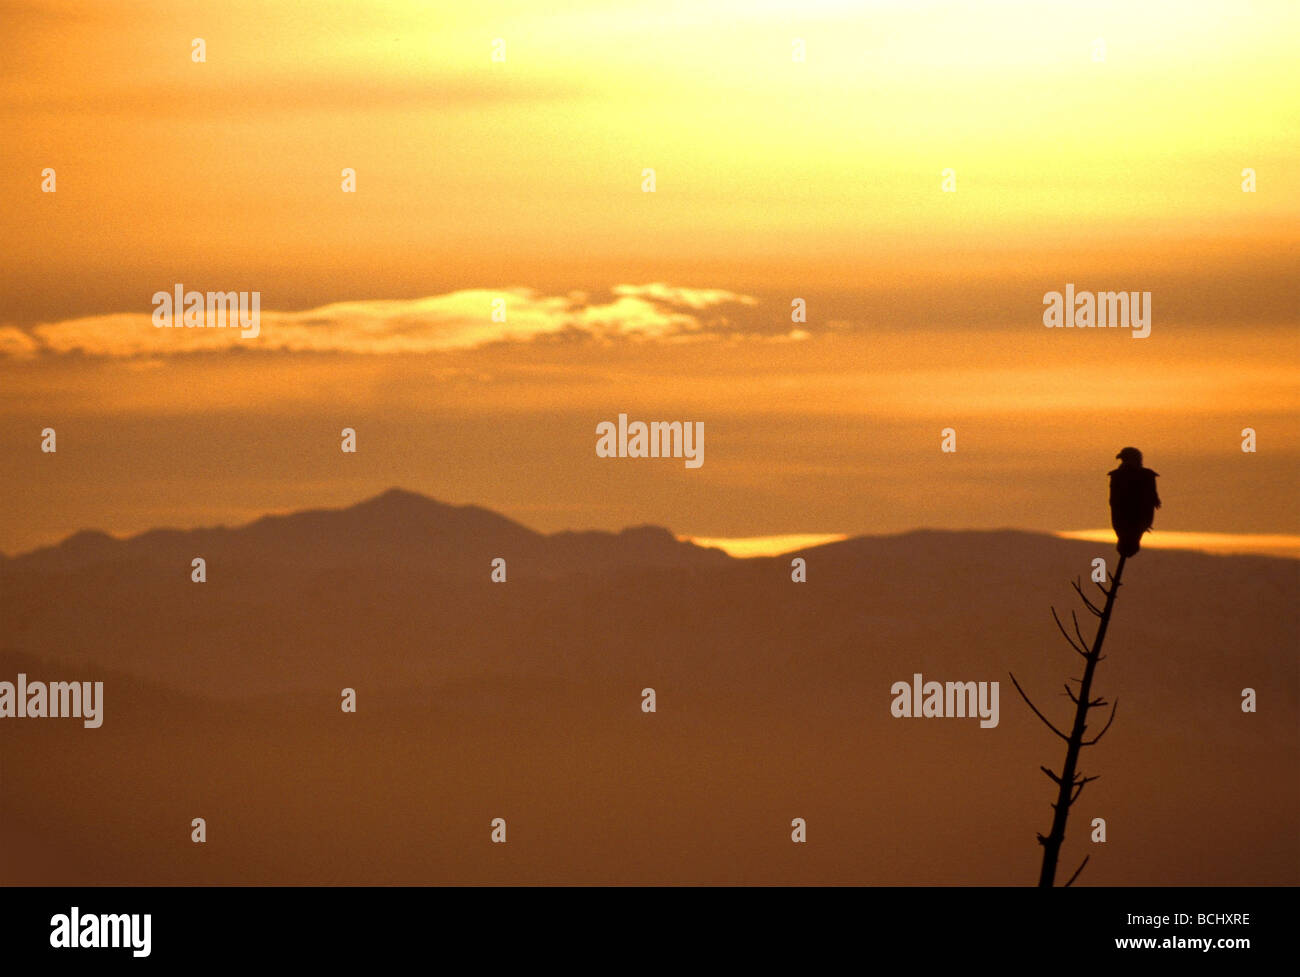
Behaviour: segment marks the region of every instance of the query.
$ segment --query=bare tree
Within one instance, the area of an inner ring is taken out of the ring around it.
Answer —
[[[1053,607],[1052,615],[1063,637],[1086,662],[1077,695],[1066,682],[1066,693],[1076,706],[1072,730],[1068,736],[1050,722],[1028,697],[1012,673],[1011,679],[1017,690],[1040,720],[1067,744],[1064,766],[1059,776],[1046,766],[1040,768],[1059,787],[1052,825],[1049,834],[1036,836],[1044,851],[1039,887],[1054,887],[1059,854],[1064,838],[1069,811],[1086,784],[1099,778],[1079,776],[1077,768],[1081,750],[1098,742],[1113,722],[1118,699],[1111,705],[1102,698],[1090,699],[1095,668],[1103,657],[1101,651],[1127,557],[1121,555],[1108,587],[1097,584],[1106,600],[1100,609],[1089,599],[1078,579],[1071,583],[1088,611],[1099,619],[1095,636],[1090,644],[1083,636],[1076,613],[1071,611],[1074,634],[1072,638]],[[1085,739],[1089,709],[1110,705],[1110,715],[1102,729],[1095,737]],[[1075,881],[1089,860],[1086,856],[1065,886]]]

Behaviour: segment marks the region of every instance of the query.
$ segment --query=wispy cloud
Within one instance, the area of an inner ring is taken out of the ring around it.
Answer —
[[[673,341],[741,330],[726,314],[727,306],[757,306],[755,297],[719,289],[695,289],[653,283],[614,286],[611,298],[597,301],[582,291],[548,296],[527,288],[463,290],[425,298],[340,302],[302,311],[261,311],[259,335],[244,340],[237,328],[160,328],[152,322],[152,310],[82,317],[37,325],[27,331],[11,326],[0,327],[0,355],[26,359],[42,352],[107,357],[151,357],[227,350],[237,347],[261,351],[370,354],[421,354],[470,349],[496,343],[519,343],[567,335],[601,340],[632,339]]]
[[[32,337],[22,330],[14,327],[0,327],[0,356],[21,357],[29,356],[37,350],[38,344]]]
[[[736,302],[746,305],[757,305],[757,299],[746,295],[740,295],[721,289],[697,289],[676,287],[660,283],[652,283],[644,285],[615,285],[611,291],[617,296],[651,300],[668,305],[684,306],[692,309],[701,310],[717,305]]]

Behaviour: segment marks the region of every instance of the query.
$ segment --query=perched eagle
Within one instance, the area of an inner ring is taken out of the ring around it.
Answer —
[[[1139,550],[1142,535],[1152,527],[1155,510],[1162,506],[1156,490],[1157,473],[1142,466],[1142,453],[1134,447],[1124,447],[1116,457],[1122,462],[1119,467],[1109,472],[1110,484],[1109,500],[1112,526],[1117,535],[1117,551],[1124,557],[1134,556]]]

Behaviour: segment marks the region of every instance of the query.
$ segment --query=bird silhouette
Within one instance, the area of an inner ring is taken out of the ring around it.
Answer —
[[[1124,557],[1131,557],[1139,551],[1141,536],[1152,527],[1155,510],[1162,506],[1156,490],[1157,473],[1143,466],[1142,453],[1135,447],[1125,447],[1116,456],[1121,462],[1119,467],[1109,472],[1110,486],[1109,500],[1112,526],[1117,536],[1117,551]]]

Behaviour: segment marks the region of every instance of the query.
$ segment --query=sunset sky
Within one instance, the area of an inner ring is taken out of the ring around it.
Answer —
[[[1300,535],[1300,338],[1299,5],[1280,2],[715,2],[216,2],[0,0],[0,195],[6,255],[0,273],[0,552],[13,554],[93,526],[114,533],[247,521],[267,512],[349,504],[397,484],[454,503],[480,503],[544,531],[655,523],[702,538],[893,532],[918,527],[1085,531],[1107,526],[1105,474],[1121,446],[1136,444],[1162,479],[1158,532]],[[596,425],[618,417],[705,422],[705,464],[595,457]],[[174,287],[261,292],[261,333],[153,328],[152,295]],[[1043,294],[1065,288],[1152,292],[1152,331],[1044,329]],[[341,428],[357,429],[357,454],[339,451]],[[44,427],[58,430],[57,454],[39,451]],[[939,452],[944,427],[957,430],[957,453]],[[1243,428],[1257,430],[1258,452],[1241,452]],[[791,321],[792,299],[806,300],[807,322]],[[44,169],[56,170],[57,192],[41,192]],[[340,191],[346,167],[356,170],[356,193]],[[193,38],[205,40],[206,62],[191,60]],[[955,170],[956,192],[941,191],[944,169]]]

